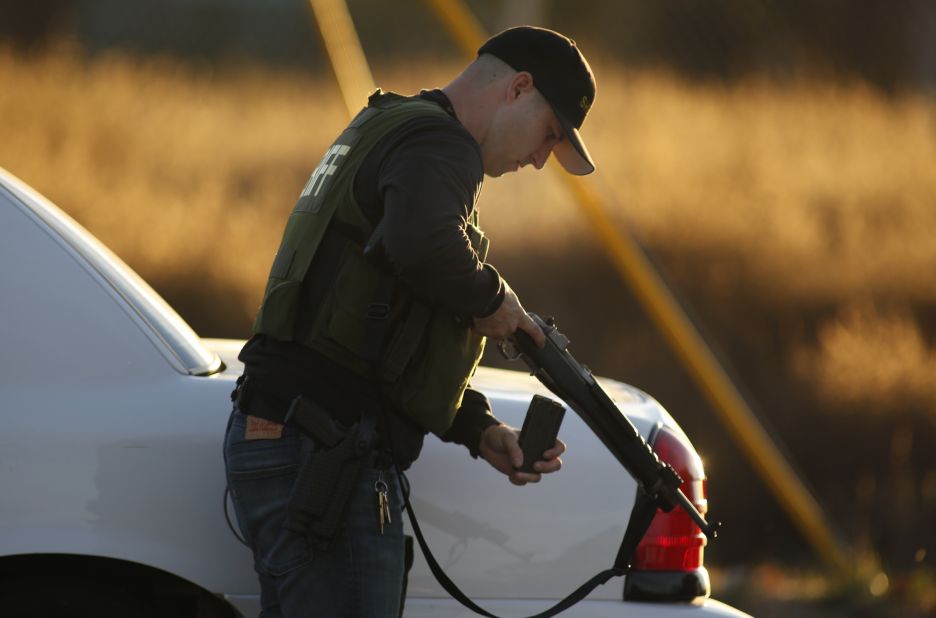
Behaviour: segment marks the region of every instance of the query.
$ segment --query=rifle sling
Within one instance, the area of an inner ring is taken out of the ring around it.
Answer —
[[[548,609],[528,618],[550,618],[568,609],[583,599],[598,586],[604,584],[614,577],[623,576],[628,572],[630,560],[637,546],[649,527],[657,510],[656,501],[645,493],[641,487],[638,493],[627,528],[613,566],[596,574],[566,597]],[[475,613],[490,618],[499,618],[476,604],[449,578],[433,555],[421,531],[414,511],[409,499],[409,483],[406,479],[405,505],[410,523],[422,552],[433,575],[442,587],[456,600]],[[397,470],[401,477],[405,479],[402,470]]]

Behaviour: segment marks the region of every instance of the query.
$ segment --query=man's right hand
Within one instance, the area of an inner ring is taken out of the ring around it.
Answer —
[[[492,315],[482,318],[474,318],[473,329],[476,333],[486,336],[496,341],[501,341],[514,334],[518,329],[522,330],[530,336],[539,347],[545,347],[545,335],[539,327],[522,307],[517,296],[505,282],[505,292],[504,299],[499,308]]]

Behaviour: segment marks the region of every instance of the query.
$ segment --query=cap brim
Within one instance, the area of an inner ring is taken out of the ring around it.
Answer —
[[[565,139],[559,142],[553,149],[553,153],[565,170],[574,175],[586,175],[595,171],[595,165],[577,129],[566,119],[554,109],[555,114],[565,133]]]

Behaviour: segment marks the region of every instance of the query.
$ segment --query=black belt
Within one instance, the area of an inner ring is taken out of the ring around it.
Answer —
[[[231,394],[231,399],[242,413],[280,424],[293,425],[289,418],[289,413],[296,398],[288,398],[280,396],[271,389],[265,387],[254,378],[245,374],[238,378],[235,388]],[[393,465],[392,455],[385,449],[380,447],[378,439],[378,444],[371,453],[370,467],[383,469],[387,469]],[[333,420],[339,420],[336,416],[323,409]]]
[[[292,400],[279,396],[270,390],[259,385],[256,379],[245,374],[238,378],[234,389],[231,394],[231,399],[242,412],[284,425]]]

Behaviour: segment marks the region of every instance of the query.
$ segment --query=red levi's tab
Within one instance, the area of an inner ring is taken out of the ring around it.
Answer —
[[[254,416],[248,414],[245,435],[245,440],[268,439],[278,439],[282,437],[283,425],[281,424]]]

